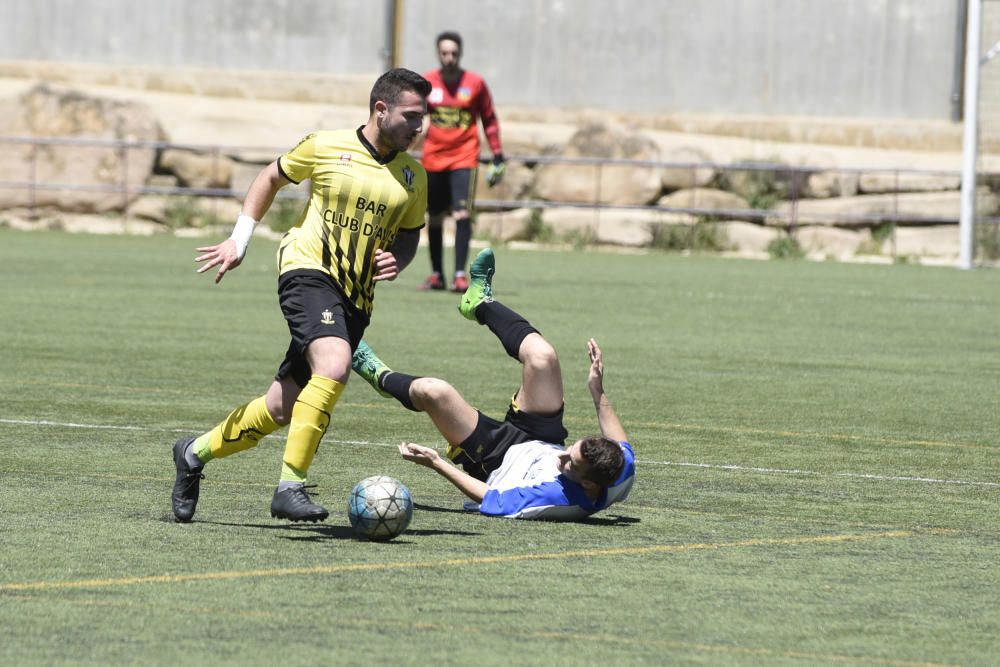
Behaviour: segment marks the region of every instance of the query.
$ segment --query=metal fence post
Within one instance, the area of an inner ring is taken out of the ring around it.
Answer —
[[[900,175],[898,169],[894,171],[894,186],[893,209],[893,217],[890,238],[891,255],[894,262],[898,260],[897,253],[896,231],[899,218],[899,207],[898,200],[900,192]]]
[[[596,173],[596,192],[594,226],[594,240],[599,239],[600,225],[600,217],[602,197],[602,184],[603,164],[598,162]]]
[[[128,148],[124,142],[119,144],[119,151],[121,166],[121,183],[122,205],[122,218],[125,229],[128,229],[129,202],[128,191]]]
[[[33,220],[37,219],[37,215],[36,206],[37,202],[36,198],[37,164],[38,143],[33,143],[30,148],[31,152],[30,167],[29,171],[30,175],[29,182],[29,219]]]

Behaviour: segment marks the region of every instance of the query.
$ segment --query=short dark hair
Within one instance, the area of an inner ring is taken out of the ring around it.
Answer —
[[[369,107],[370,114],[374,109],[375,103],[380,100],[391,106],[397,103],[401,93],[405,91],[415,92],[425,99],[430,93],[433,86],[423,76],[411,70],[403,68],[396,68],[386,72],[377,79],[371,91]]]
[[[436,45],[440,45],[441,41],[448,40],[453,41],[458,45],[460,52],[463,47],[462,39],[459,33],[452,31],[444,31],[437,36]]]
[[[581,454],[590,467],[584,478],[603,487],[609,487],[616,481],[625,465],[625,461],[621,446],[617,441],[601,436],[594,436],[581,440]]]

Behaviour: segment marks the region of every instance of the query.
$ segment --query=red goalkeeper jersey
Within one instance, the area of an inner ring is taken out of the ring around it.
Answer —
[[[438,69],[428,72],[423,75],[432,85],[432,90],[427,99],[430,121],[423,147],[423,165],[427,171],[442,171],[477,167],[479,154],[479,140],[477,120],[481,120],[487,139],[494,154],[502,152],[498,120],[495,114],[490,92],[480,75],[465,70],[455,84],[445,84]]]

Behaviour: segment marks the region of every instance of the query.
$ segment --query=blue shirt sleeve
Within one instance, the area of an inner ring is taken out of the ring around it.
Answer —
[[[520,487],[502,491],[491,489],[487,491],[480,506],[480,513],[493,516],[511,516],[530,508],[553,506],[563,506],[576,505],[588,510],[594,510],[593,505],[581,487],[560,475],[557,480],[545,482],[536,486]]]

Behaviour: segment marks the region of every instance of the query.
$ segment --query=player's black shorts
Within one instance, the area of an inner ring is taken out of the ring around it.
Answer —
[[[469,168],[427,173],[428,181],[428,213],[434,215],[448,212],[450,210],[471,209],[474,191],[476,170]]]
[[[290,271],[279,277],[278,293],[280,306],[288,324],[291,340],[286,355],[277,372],[276,379],[291,377],[298,386],[305,387],[312,374],[305,353],[307,345],[318,338],[333,336],[348,341],[352,351],[356,349],[370,321],[370,317],[358,309],[344,297],[343,292],[330,276],[320,271],[303,269]]]
[[[563,409],[552,415],[539,415],[517,410],[514,397],[502,422],[479,412],[479,418],[473,433],[457,447],[453,447],[447,455],[457,464],[461,464],[467,473],[482,481],[486,481],[490,473],[499,468],[508,449],[514,445],[535,440],[564,446],[568,433],[563,425]]]

